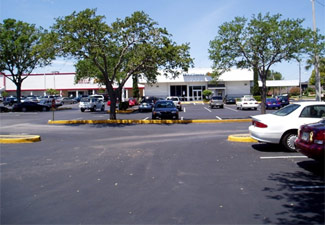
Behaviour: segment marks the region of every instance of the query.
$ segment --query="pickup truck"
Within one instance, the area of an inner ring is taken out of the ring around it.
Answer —
[[[105,110],[105,105],[103,101],[103,100],[95,98],[83,98],[80,100],[79,107],[82,113],[83,112],[86,110],[89,110],[93,112],[98,110],[103,111]]]

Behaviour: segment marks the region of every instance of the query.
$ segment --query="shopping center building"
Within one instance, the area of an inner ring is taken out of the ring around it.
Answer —
[[[177,96],[182,97],[183,100],[201,100],[203,97],[203,91],[207,89],[211,90],[214,95],[224,96],[227,95],[244,95],[249,94],[253,83],[253,71],[245,69],[234,69],[224,73],[220,76],[217,82],[213,82],[211,76],[207,75],[212,72],[212,68],[193,68],[186,72],[182,73],[176,78],[167,77],[163,75],[158,75],[156,84],[148,84],[144,76],[140,76],[138,86],[141,96],[154,96],[158,97]],[[54,73],[35,74],[31,74],[22,82],[22,96],[34,95],[39,96],[45,96],[48,89],[54,89],[58,91],[60,96],[69,97],[74,97],[84,95],[88,95],[105,92],[105,86],[98,84],[93,78],[85,79],[75,82],[75,73],[68,73],[52,72]],[[7,77],[10,75],[0,74],[0,92],[5,91],[14,96],[16,95],[16,85]],[[133,96],[133,88],[132,79],[128,79],[123,89],[122,96],[123,100]],[[298,86],[298,81],[291,82],[287,81],[280,81],[276,83],[279,87],[284,84],[288,87],[294,86]]]

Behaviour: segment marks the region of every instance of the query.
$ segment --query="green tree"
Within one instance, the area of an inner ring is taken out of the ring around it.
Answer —
[[[281,14],[272,15],[268,13],[264,17],[262,14],[254,15],[250,21],[243,17],[236,17],[233,21],[222,24],[219,28],[218,34],[214,40],[210,41],[210,46],[209,50],[210,58],[214,63],[213,68],[216,74],[222,73],[230,69],[235,66],[238,68],[256,68],[258,72],[262,85],[261,92],[262,96],[261,113],[265,114],[265,103],[267,91],[266,84],[267,76],[272,65],[285,61],[289,61],[296,58],[306,47],[309,41],[311,31],[302,27],[303,20],[297,19],[289,19],[281,20]]]
[[[179,68],[186,71],[194,63],[189,54],[189,44],[178,45],[170,39],[171,36],[165,28],[159,28],[156,23],[143,12],[134,12],[131,16],[124,19],[118,19],[109,26],[104,21],[104,16],[97,16],[95,9],[87,9],[78,13],[74,12],[70,15],[63,18],[58,18],[52,28],[57,37],[57,45],[60,55],[75,57],[78,61],[76,65],[76,69],[77,79],[93,77],[97,78],[106,88],[111,100],[110,113],[110,119],[116,119],[116,115],[115,111],[117,97],[121,98],[122,89],[126,81],[133,75],[143,74],[149,83],[154,83],[160,70],[165,75],[175,77],[179,75]],[[114,89],[113,84],[119,86]]]
[[[325,58],[322,58],[318,61],[320,62],[319,65],[320,79],[321,85],[325,90]],[[315,85],[315,70],[313,70],[311,75],[309,79],[309,84],[314,85]],[[309,59],[310,60],[307,60],[306,70],[309,70],[313,65],[313,61]]]
[[[0,71],[7,71],[11,74],[7,78],[11,80],[16,86],[16,93],[18,101],[20,103],[21,91],[21,86],[23,82],[35,68],[48,65],[55,57],[55,55],[52,47],[46,38],[47,31],[40,28],[36,28],[35,25],[26,23],[21,21],[17,21],[14,19],[5,19],[0,25]]]

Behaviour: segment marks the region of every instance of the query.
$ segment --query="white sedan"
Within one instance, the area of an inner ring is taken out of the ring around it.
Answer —
[[[322,120],[322,117],[325,117],[325,102],[314,102],[298,102],[287,106],[271,114],[267,114],[252,116],[252,124],[249,128],[250,136],[255,139],[261,142],[281,144],[287,149],[291,151],[295,151],[295,147],[294,143],[297,138],[298,131],[301,125],[305,124],[314,123]]]
[[[252,97],[244,97],[242,98],[238,101],[236,101],[236,105],[237,109],[242,109],[240,110],[246,109],[250,109],[248,108],[254,109],[256,110],[259,105],[257,101]]]

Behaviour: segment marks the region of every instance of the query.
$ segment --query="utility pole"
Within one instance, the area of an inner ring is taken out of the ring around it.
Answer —
[[[314,64],[315,72],[315,83],[316,97],[316,101],[321,101],[321,86],[320,81],[319,64],[319,57],[317,53],[317,49],[315,49],[315,55],[314,54],[315,60]],[[315,33],[315,38],[314,42],[318,41],[317,40],[316,33],[316,24],[315,11],[315,7],[314,0],[311,0],[312,4],[313,22],[313,29]],[[315,48],[316,48],[316,42],[315,44]]]
[[[301,101],[302,97],[302,92],[301,77],[301,63],[299,59],[298,63],[299,61],[299,91],[300,89],[299,94],[299,98]]]

